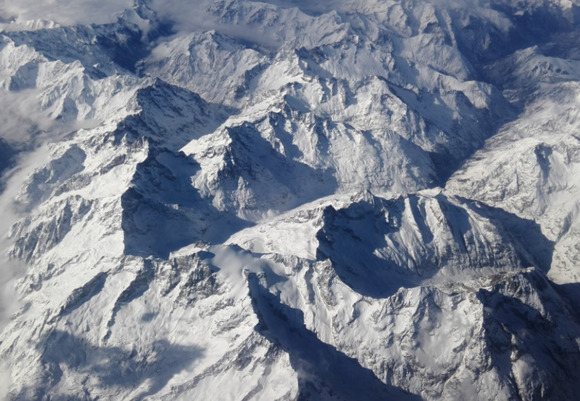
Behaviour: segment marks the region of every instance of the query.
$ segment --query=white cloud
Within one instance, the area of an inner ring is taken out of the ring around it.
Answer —
[[[50,119],[46,112],[41,112],[36,96],[37,90],[33,89],[30,89],[19,92],[0,91],[0,123],[0,137],[6,140],[10,143],[22,143],[26,144],[30,143],[33,134],[50,130],[54,124],[54,120]]]
[[[7,363],[0,361],[0,401],[9,400],[9,392],[12,381],[9,367]]]
[[[220,3],[213,0],[199,0],[194,3],[188,0],[152,0],[152,7],[162,19],[169,21],[174,25],[174,29],[179,32],[200,32],[214,30],[228,36],[248,41],[257,44],[266,48],[275,48],[280,45],[279,41],[275,38],[273,31],[281,27],[272,28],[265,30],[258,24],[249,23],[243,19],[234,21],[223,22],[211,11]]]
[[[132,7],[134,1],[130,0],[0,0],[0,15],[6,19],[15,17],[18,22],[22,22],[32,20],[51,20],[63,25],[101,23],[112,22],[125,9]]]

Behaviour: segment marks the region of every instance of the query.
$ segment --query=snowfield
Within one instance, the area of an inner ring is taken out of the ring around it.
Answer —
[[[0,400],[452,400],[572,400],[580,392],[580,54],[580,3],[567,0],[482,1],[340,0],[330,2],[230,0],[198,2],[135,0],[134,4],[111,4],[88,21],[53,4],[0,6],[0,226]],[[88,1],[74,5],[89,14],[96,6]]]

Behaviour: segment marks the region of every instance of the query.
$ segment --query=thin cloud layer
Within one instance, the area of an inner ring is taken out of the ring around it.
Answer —
[[[37,96],[38,91],[33,89],[18,92],[0,91],[0,123],[0,137],[12,144],[30,144],[32,135],[50,130],[54,124],[54,120],[48,117],[47,112],[41,111],[38,103]]]
[[[16,22],[21,22],[33,20],[51,20],[63,25],[102,23],[112,22],[124,10],[131,7],[134,2],[131,0],[0,0],[0,15],[5,19],[16,18]]]
[[[215,14],[216,7],[218,2],[211,0],[201,0],[193,3],[188,0],[152,0],[151,6],[162,20],[171,21],[174,30],[181,33],[196,32],[201,32],[213,30],[231,37],[254,43],[265,48],[277,48],[280,44],[280,39],[274,34],[282,28],[278,26],[267,28],[258,24],[254,24],[250,21],[241,20],[233,21],[225,21]]]

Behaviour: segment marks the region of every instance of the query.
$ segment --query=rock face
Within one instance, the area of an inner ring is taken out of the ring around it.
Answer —
[[[0,198],[3,289],[0,304],[0,397],[9,400],[440,400],[574,400],[580,389],[580,146],[580,7],[575,2],[548,0],[465,2],[371,0],[326,2],[231,0],[162,6],[156,1],[138,0],[112,23],[65,26],[45,21],[7,21],[0,35]]]

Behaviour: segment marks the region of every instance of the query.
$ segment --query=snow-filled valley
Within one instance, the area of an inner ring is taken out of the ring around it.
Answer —
[[[16,5],[0,7],[0,281],[0,400],[573,400],[580,388],[580,3],[567,0],[340,0],[321,2],[290,0],[225,0],[200,2],[136,0],[133,5],[120,2],[114,18],[76,21],[70,14],[23,12]]]

